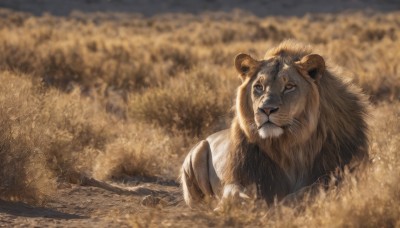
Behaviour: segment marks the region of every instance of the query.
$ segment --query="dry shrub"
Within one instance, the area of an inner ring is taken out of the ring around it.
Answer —
[[[224,122],[232,104],[230,97],[234,90],[229,91],[229,85],[218,78],[222,77],[216,70],[212,70],[207,67],[204,69],[198,69],[194,70],[189,73],[181,75],[175,79],[169,81],[169,83],[160,88],[149,89],[145,93],[133,95],[130,99],[129,111],[133,118],[155,123],[168,129],[174,129],[188,132],[192,135],[200,135],[201,133],[210,131],[210,129],[225,127]]]
[[[2,108],[0,111],[0,122],[1,126],[0,135],[0,198],[5,199],[23,201],[31,203],[41,203],[49,197],[55,191],[54,176],[48,166],[45,141],[41,139],[42,132],[47,131],[46,127],[38,117],[39,113],[37,108],[40,104],[40,101],[34,94],[38,92],[29,81],[20,78],[8,72],[2,72],[0,76],[3,80],[0,84],[0,105]]]
[[[94,167],[94,178],[101,180],[107,180],[115,178],[120,178],[124,175],[136,176],[137,175],[144,176],[148,176],[153,175],[158,172],[157,167],[158,161],[154,159],[152,154],[145,150],[145,145],[141,145],[140,147],[137,147],[136,142],[131,142],[125,139],[118,139],[113,143],[107,146],[106,152],[99,154],[96,159],[96,163]]]
[[[53,161],[52,168],[61,176],[66,178],[75,173],[89,172],[93,166],[93,160],[87,158],[93,158],[102,150],[104,150],[106,144],[114,139],[114,132],[108,128],[111,122],[107,118],[105,111],[100,108],[100,106],[74,92],[70,94],[60,94],[56,91],[52,90],[45,95],[42,110],[43,115],[49,119],[46,125],[49,132],[49,146],[48,151]]]
[[[175,178],[179,167],[173,167],[170,162],[178,161],[185,151],[177,149],[183,144],[182,138],[178,136],[173,137],[168,135],[161,129],[148,125],[139,124],[124,130],[129,132],[124,132],[119,138],[106,146],[105,150],[96,157],[93,172],[94,177],[101,180],[118,179],[128,175],[131,176],[160,176],[173,179]]]

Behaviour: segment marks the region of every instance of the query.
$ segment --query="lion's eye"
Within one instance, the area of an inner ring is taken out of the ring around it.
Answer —
[[[289,92],[294,90],[296,87],[296,86],[297,85],[293,84],[290,83],[286,85],[285,88],[285,92]]]
[[[263,86],[260,84],[256,84],[255,86],[254,84],[254,89],[258,91],[263,91]]]

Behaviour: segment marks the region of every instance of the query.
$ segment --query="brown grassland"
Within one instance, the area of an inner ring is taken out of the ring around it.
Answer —
[[[5,10],[0,10],[0,222],[12,225],[90,225],[169,226],[232,226],[315,227],[319,226],[400,227],[400,65],[400,13],[367,13],[306,15],[301,17],[257,17],[243,12],[163,15],[148,18],[126,14],[76,14],[68,17],[40,16]],[[199,139],[228,126],[231,116],[235,90],[240,81],[233,67],[233,59],[237,53],[245,52],[261,59],[267,49],[289,38],[312,44],[318,53],[326,57],[329,65],[339,65],[370,97],[371,107],[369,139],[371,163],[363,172],[347,176],[342,184],[294,206],[274,205],[267,206],[256,202],[236,205],[222,214],[207,210],[202,211],[190,210],[182,201],[177,184],[179,169],[188,150]],[[87,183],[87,176],[127,189],[144,185],[149,193],[131,195],[127,192],[101,191]],[[72,201],[80,202],[75,208],[68,208]],[[28,210],[45,211],[34,215]],[[24,213],[17,213],[19,207],[24,208]],[[54,216],[55,212],[67,215]]]

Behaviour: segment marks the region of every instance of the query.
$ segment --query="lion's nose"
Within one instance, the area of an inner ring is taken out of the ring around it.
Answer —
[[[259,108],[259,111],[265,113],[267,115],[269,115],[278,111],[279,109],[279,107],[271,106],[267,107],[265,107]]]

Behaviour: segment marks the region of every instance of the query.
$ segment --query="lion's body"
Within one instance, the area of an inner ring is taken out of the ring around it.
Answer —
[[[236,116],[232,122],[230,129],[212,135],[193,148],[184,162],[181,175],[185,201],[192,207],[206,196],[222,198],[239,193],[249,186],[256,185],[258,196],[271,203],[275,197],[279,199],[321,180],[326,181],[335,170],[341,170],[347,165],[357,164],[368,158],[367,125],[365,121],[366,109],[366,100],[358,88],[346,81],[330,68],[326,69],[324,60],[319,55],[311,54],[311,48],[288,40],[266,54],[264,60],[258,61],[244,54],[237,56],[235,64],[242,78],[242,84],[238,89],[236,101]]]

